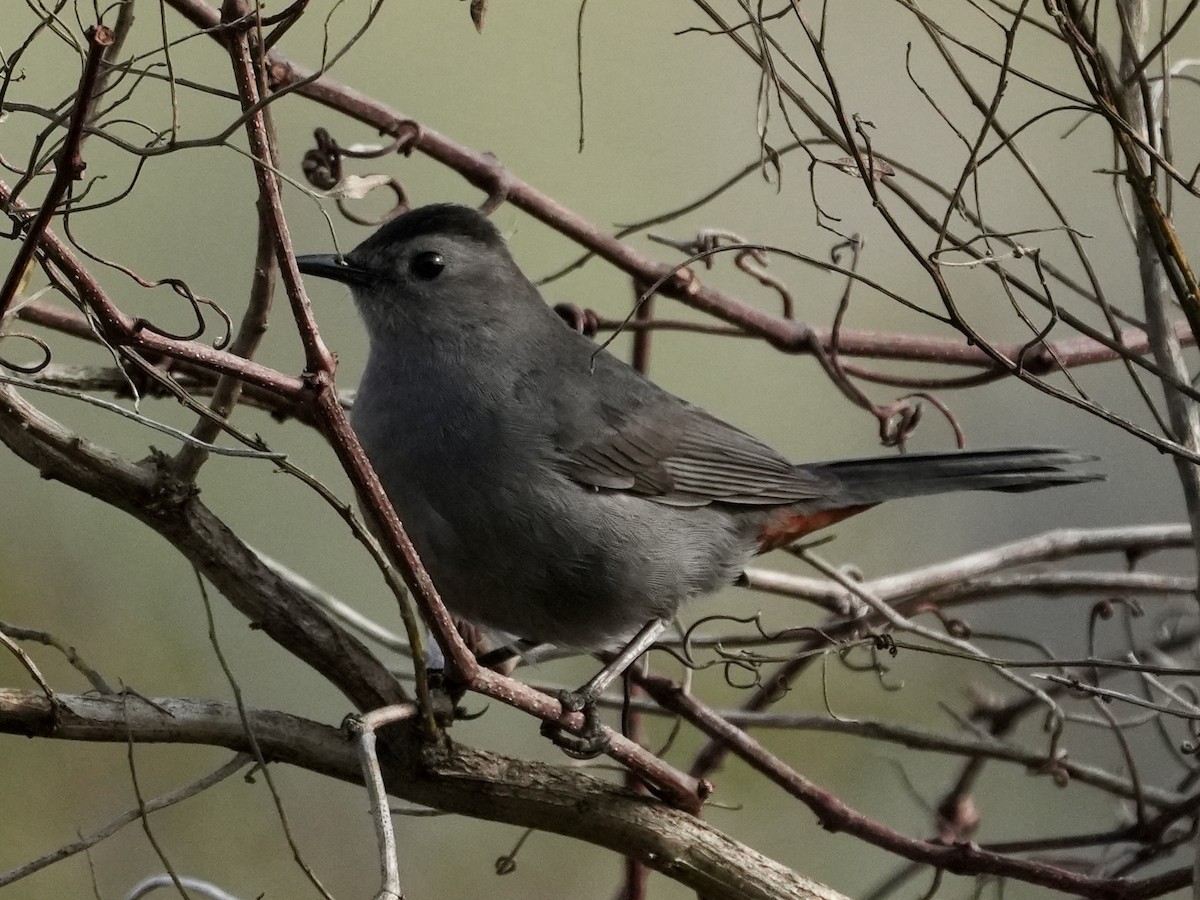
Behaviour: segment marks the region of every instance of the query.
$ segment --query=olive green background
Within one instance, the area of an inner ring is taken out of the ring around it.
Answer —
[[[673,32],[708,21],[689,3],[594,2],[585,10],[583,41],[586,146],[579,152],[574,3],[492,3],[483,35],[471,28],[466,3],[392,2],[331,75],[470,147],[493,152],[514,174],[602,226],[638,220],[691,201],[758,157],[755,68],[725,37]],[[0,455],[0,620],[53,631],[109,678],[149,696],[231,697],[207,637],[204,611],[191,569],[165,542],[119,513],[38,475],[5,450]],[[894,505],[838,527],[825,557],[877,576],[1052,528],[1181,520],[1183,511],[1171,463],[1144,444],[1017,383],[938,395],[951,404],[973,447],[1031,443],[1073,446],[1102,456],[1107,483],[1027,496],[962,495]],[[178,277],[237,316],[244,307],[254,254],[254,182],[245,156],[226,146],[152,158],[126,201],[74,218],[73,233],[91,249],[152,278]],[[810,358],[784,355],[759,342],[667,333],[655,337],[652,375],[667,387],[747,429],[799,460],[877,453],[874,419],[843,400]],[[874,148],[952,184],[967,153],[904,73],[906,42],[914,42],[912,71],[967,136],[980,124],[900,4],[874,1],[832,6],[828,44],[846,108],[872,121]],[[410,898],[610,898],[619,883],[619,859],[582,843],[537,833],[521,849],[514,874],[497,877],[493,865],[521,836],[517,828],[451,817],[397,818],[403,883]],[[309,490],[264,462],[213,458],[199,477],[204,500],[248,541],[395,629],[395,607],[375,569],[333,512]],[[134,804],[125,747],[0,738],[0,871],[87,832]],[[262,780],[236,780],[152,818],[154,832],[178,872],[209,879],[241,897],[315,897],[292,860]],[[894,869],[897,861],[851,838],[823,832],[811,812],[735,762],[719,772],[710,820],[755,848],[857,897]],[[916,795],[936,803],[958,770],[953,760],[849,738],[761,733],[770,748],[851,805],[917,837],[930,834],[931,817]],[[1075,115],[1066,112],[1032,128],[1021,143],[1082,231],[1109,296],[1136,310],[1137,268],[1106,177],[1094,171],[1111,164],[1107,131],[1094,121],[1062,140]],[[377,888],[374,839],[362,790],[277,766],[289,820],[303,854],[335,897],[367,897]],[[978,667],[903,654],[884,681],[829,664],[824,689],[837,715],[890,718],[952,733],[954,726],[937,701],[966,709],[968,686],[1000,687]],[[706,208],[658,230],[678,239],[711,225],[824,258],[837,238],[816,226],[805,158],[796,152],[785,158],[782,190],[753,174]],[[1076,785],[1065,790],[1013,768],[991,767],[977,791],[982,841],[1103,828],[1125,814],[1110,798]],[[349,711],[341,696],[227,608],[215,595],[219,637],[249,703],[337,723]],[[824,166],[813,177],[823,207],[867,240],[862,270],[918,304],[937,308],[929,281],[886,228],[857,181]],[[973,625],[1038,637],[1066,656],[1083,652],[1088,601],[1022,598],[969,613]],[[298,96],[274,105],[283,173],[296,180],[314,127],[327,126],[344,145],[378,136]],[[983,209],[998,230],[1053,226],[1053,217],[1003,155],[979,179]],[[74,428],[133,458],[178,447],[164,436],[65,399],[28,396]],[[78,76],[78,58],[46,33],[21,60],[27,79],[11,86],[9,100],[50,105],[68,95]],[[364,337],[343,287],[309,284],[324,338],[339,356],[338,385],[354,386],[364,358]],[[493,704],[479,720],[454,726],[456,740],[515,755],[562,762],[529,719]],[[93,850],[91,861],[103,896],[114,898],[163,867],[136,824]],[[306,428],[243,409],[236,421],[350,498],[332,453]],[[350,165],[353,172],[396,174],[415,203],[482,198],[457,175],[423,158],[389,158]],[[536,279],[574,258],[579,248],[509,206],[495,215],[523,268]],[[993,277],[966,268],[948,275],[966,314],[994,339],[1022,339],[1023,331]],[[154,796],[217,766],[226,752],[185,747],[135,747],[141,792]],[[292,185],[284,195],[296,249],[320,253],[334,248],[324,206],[345,249],[369,233]],[[335,7],[318,1],[278,49],[307,66],[319,62],[325,12],[336,47],[361,23],[367,5],[357,0]],[[548,296],[622,316],[634,295],[627,277],[595,262],[547,289]],[[844,286],[840,278],[777,258],[770,269],[792,287],[800,320],[828,326]],[[147,292],[110,270],[101,277],[121,307],[169,328],[187,329],[188,311],[166,288]],[[847,327],[953,335],[936,323],[858,287]],[[228,61],[215,42],[200,36],[172,49],[176,74],[231,90]],[[88,896],[89,867],[81,855],[4,891],[4,897]],[[1019,66],[1080,92],[1071,63],[1054,42],[1028,28],[1017,45]],[[230,100],[180,89],[181,139],[218,133],[237,115]],[[816,612],[733,589],[688,613],[763,611],[773,624],[819,621]],[[94,198],[114,196],[132,177],[131,157],[93,137],[85,147]],[[1103,403],[1146,425],[1148,419],[1118,366],[1081,370],[1079,380]],[[1003,36],[964,3],[930,2],[928,13],[998,55]],[[260,359],[292,373],[303,361],[281,294]],[[162,129],[170,123],[169,93],[163,82],[145,82],[122,114]],[[700,277],[774,311],[777,298],[732,269],[728,257]],[[0,128],[0,154],[20,163],[43,120],[14,113]],[[1077,731],[1068,745],[1073,755],[1119,766],[1109,733]],[[1001,116],[1011,128],[1047,103],[1045,95],[1014,81]],[[147,52],[160,44],[157,7],[140,2],[130,48]],[[821,673],[814,668],[781,708],[822,712]],[[51,334],[56,361],[105,364],[104,352]],[[10,2],[0,43],[8,53],[34,21],[26,6]],[[541,683],[577,684],[591,663],[545,665],[526,676]],[[930,408],[913,446],[948,449],[953,435]],[[87,687],[51,652],[31,651],[58,689]],[[712,670],[697,677],[697,689],[719,706],[743,698]],[[1194,90],[1178,96],[1179,147],[1195,146]],[[1064,236],[1047,232],[1025,239],[1074,272]],[[144,401],[141,412],[185,428],[192,420],[169,401]],[[781,23],[776,34],[816,73],[798,28]],[[0,685],[29,686],[28,678],[9,655],[0,653]],[[668,758],[685,765],[699,740],[684,728]],[[964,65],[989,97],[995,74],[963,54]],[[652,896],[682,899],[690,892],[654,875]],[[775,145],[791,142],[777,109],[768,124]],[[970,897],[971,881],[948,879],[942,896]],[[639,236],[634,245],[669,262],[679,257]],[[1181,232],[1195,235],[1195,212],[1180,204]],[[176,38],[192,28],[170,12],[165,27]],[[1145,777],[1159,775],[1160,754],[1147,749]],[[693,316],[671,301],[658,301],[660,315]],[[1006,898],[1044,896],[1040,890],[1009,885]],[[141,143],[146,132],[129,124],[112,130]],[[763,564],[805,571],[778,553]],[[1177,46],[1200,48],[1192,25]],[[927,874],[897,896],[919,896]],[[0,244],[0,265],[10,260],[14,244]],[[881,402],[899,392],[866,387]]]

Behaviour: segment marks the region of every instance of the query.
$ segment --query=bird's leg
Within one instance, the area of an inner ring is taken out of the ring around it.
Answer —
[[[544,722],[541,732],[569,755],[582,759],[594,758],[606,750],[610,740],[603,732],[595,702],[612,682],[621,675],[654,644],[658,637],[671,623],[666,619],[654,619],[647,623],[620,652],[598,673],[579,689],[572,691],[558,691],[553,695],[559,700],[564,713],[581,712],[585,722],[579,734],[569,733],[556,723]]]
[[[519,639],[482,652],[475,650],[477,663],[482,667],[507,676],[521,663],[537,659],[539,651],[550,648],[550,645]],[[432,650],[437,647],[440,667],[431,666],[427,669],[431,683],[449,694],[455,706],[461,701],[469,686],[466,682],[443,670],[444,664],[440,649],[431,636],[429,642],[430,650],[426,656],[432,661],[434,657]]]
[[[671,624],[670,619],[654,619],[647,623],[611,661],[585,685],[574,693],[585,698],[585,702],[594,702],[612,682],[622,675],[639,657],[652,647],[657,639]]]
[[[551,647],[551,645],[521,639],[488,651],[476,657],[477,662],[482,666],[508,675],[520,661],[528,664],[531,660],[535,662],[541,649]]]

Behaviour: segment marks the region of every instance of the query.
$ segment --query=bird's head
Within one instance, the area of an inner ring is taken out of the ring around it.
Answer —
[[[348,284],[373,342],[414,328],[470,326],[510,317],[532,297],[543,305],[535,289],[517,268],[498,229],[481,213],[469,207],[451,204],[437,204],[414,209],[393,219],[344,256],[326,253],[296,257],[300,272]]]

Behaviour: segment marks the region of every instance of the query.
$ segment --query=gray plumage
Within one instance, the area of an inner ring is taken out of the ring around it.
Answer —
[[[811,515],[864,508],[887,499],[957,490],[1025,491],[1097,478],[1074,468],[1085,456],[1039,448],[901,456],[795,466],[762,442],[665,391],[564,324],[515,264],[494,225],[466,206],[439,205],[413,210],[387,224],[345,257],[301,256],[301,271],[349,283],[370,337],[369,357],[352,416],[354,428],[449,608],[468,620],[520,637],[583,649],[612,645],[654,618],[671,617],[682,601],[732,582],[755,551],[781,543]]]

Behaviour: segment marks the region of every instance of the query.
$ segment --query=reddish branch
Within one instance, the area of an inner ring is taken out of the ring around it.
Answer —
[[[116,306],[70,248],[52,230],[46,229],[40,236],[38,250],[65,277],[77,294],[80,301],[93,313],[101,338],[114,347],[128,347],[155,356],[163,356],[192,363],[214,373],[231,375],[286,399],[297,399],[305,389],[300,379],[195,341],[183,341],[161,335],[145,328],[142,320],[127,315]],[[13,197],[8,185],[0,180],[0,204],[18,212],[28,211],[29,207]],[[55,315],[48,311],[45,317],[48,324],[61,323],[65,330],[80,331],[80,320],[67,314]]]
[[[496,200],[504,199],[585,246],[641,282],[666,279],[660,291],[762,339],[786,353],[810,352],[815,345],[830,349],[830,331],[767,313],[719,290],[701,284],[688,269],[673,273],[673,268],[640,253],[511,174],[492,155],[475,151],[423,125],[415,129],[413,120],[383,104],[329,78],[306,69],[273,52],[268,57],[274,89],[291,89],[391,135],[414,131],[404,148],[418,150],[454,169]],[[997,356],[1009,360],[1021,357],[1024,345],[995,345],[993,354],[960,338],[950,339],[860,331],[842,331],[837,349],[844,355],[968,365],[981,368],[1009,370],[1011,366],[997,361]],[[1148,343],[1144,332],[1135,328],[1114,339],[1095,334],[1055,344],[1065,365],[1094,363],[1144,353]],[[171,0],[172,7],[215,37],[225,37],[217,10],[200,0]],[[1060,368],[1046,348],[1040,352],[1024,354],[1023,372],[1045,375]]]
[[[411,129],[414,133],[404,149],[419,151],[453,169],[493,199],[505,200],[582,245],[645,285],[663,279],[659,293],[685,301],[688,305],[762,339],[786,353],[810,352],[814,342],[829,348],[829,332],[795,320],[767,313],[726,293],[701,283],[690,270],[681,270],[644,255],[509,172],[494,156],[471,149],[422,124],[417,128],[411,118],[378,101],[332,79],[294,63],[274,51],[268,56],[273,87],[279,91],[290,89],[393,137]],[[996,362],[964,340],[848,331],[841,333],[840,348],[846,354],[994,367]],[[170,5],[200,28],[211,30],[218,25],[217,11],[202,0],[170,0]]]
[[[255,406],[266,410],[279,419],[296,418],[307,424],[313,424],[308,406],[303,403],[300,394],[300,381],[296,378],[294,390],[281,391],[257,382],[239,380],[242,398],[251,400]],[[97,342],[101,339],[86,316],[76,311],[61,308],[37,301],[24,304],[18,313],[20,319],[91,342]],[[202,389],[217,382],[220,376],[218,370],[199,362],[177,355],[170,358],[171,371],[178,381],[182,375]],[[157,395],[154,381],[138,385],[138,390]],[[125,374],[136,379],[138,370],[126,367]],[[150,363],[160,361],[159,355],[148,353]],[[128,383],[123,380],[117,391],[128,390]],[[51,232],[47,240],[53,240],[54,236]]]
[[[668,278],[660,291],[669,296],[683,297],[691,305],[737,327],[744,334],[761,337],[780,350],[793,353],[811,352],[815,348],[832,349],[832,330],[768,314],[725,293],[703,285],[686,271],[670,276],[672,267],[646,257],[509,173],[490,155],[472,150],[422,125],[408,145],[454,168],[475,185],[493,192],[500,186],[510,202],[595,251],[639,280]],[[839,334],[837,352],[846,356],[965,365],[996,371],[1008,371],[991,355],[962,339],[843,329]],[[271,74],[278,88],[293,86],[301,93],[386,132],[402,131],[411,119],[324,76],[319,77],[276,54],[270,54]],[[1023,370],[1031,374],[1048,374],[1061,368],[1104,362],[1147,352],[1149,341],[1141,329],[1129,329],[1112,342],[1086,336],[1068,339],[1025,355]],[[171,0],[180,11],[199,26],[213,30],[218,23],[216,10],[197,0]],[[1021,357],[1024,344],[993,345],[998,355],[1011,359]],[[1185,344],[1193,337],[1182,322],[1175,330]],[[633,323],[631,327],[671,328],[672,324],[657,322],[650,326]]]
[[[885,360],[969,366],[984,369],[996,378],[1008,374],[979,350],[960,339],[867,330],[844,329],[838,332],[837,349],[839,356]],[[1129,328],[1119,334],[1122,351],[1087,336],[1077,336],[1047,343],[1037,351],[1025,353],[1023,369],[1031,374],[1044,375],[1066,368],[1075,368],[1113,361],[1150,351],[1150,338],[1141,328]],[[634,333],[661,330],[719,334],[725,337],[755,337],[751,333],[738,329],[680,320],[660,319],[621,321],[597,317],[595,324],[600,331],[620,329]],[[833,349],[833,329],[807,325],[812,341],[801,350],[811,349],[812,342],[827,350]],[[992,344],[1004,357],[1019,358],[1026,347],[1024,343]],[[1183,346],[1195,343],[1188,324],[1180,320],[1174,327],[1176,337]],[[875,380],[889,381],[891,376],[875,374]]]
[[[73,181],[81,179],[86,165],[82,157],[81,148],[85,125],[88,119],[105,51],[113,42],[114,34],[110,28],[99,24],[86,30],[88,50],[62,148],[56,157],[55,175],[40,208],[33,220],[0,292],[0,320],[2,320],[32,262],[42,234],[67,193]]]
[[[957,874],[1008,877],[1084,897],[1123,900],[1156,896],[1191,884],[1192,876],[1190,866],[1137,882],[1118,878],[1092,878],[1054,865],[1016,858],[983,849],[972,842],[942,844],[911,838],[851,808],[833,794],[803,777],[744,731],[730,724],[667,678],[648,676],[637,680],[653,699],[727,746],[738,757],[809,807],[817,816],[822,827],[831,832],[845,832],[906,859]]]

